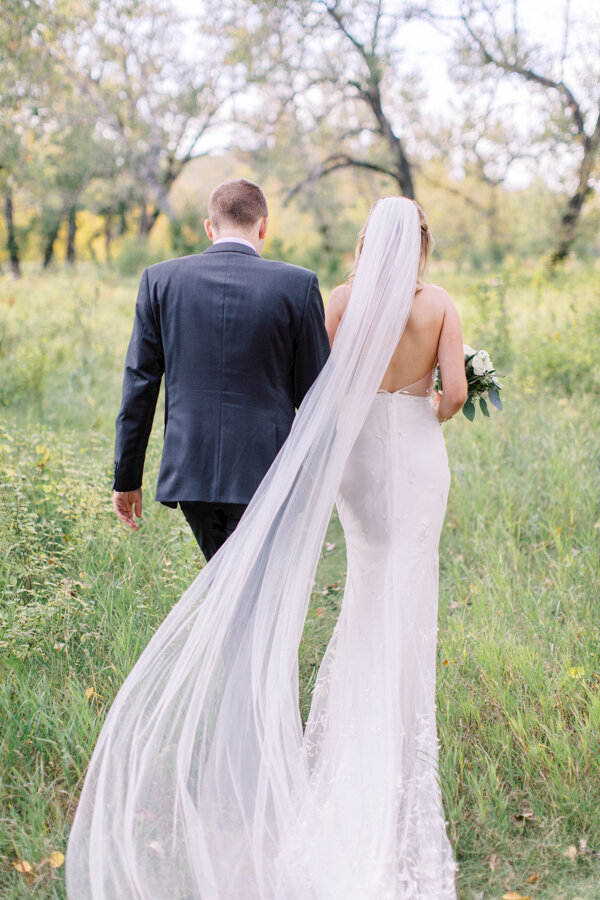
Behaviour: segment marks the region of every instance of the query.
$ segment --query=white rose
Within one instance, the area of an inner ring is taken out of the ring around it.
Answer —
[[[494,368],[490,358],[488,352],[484,350],[479,350],[476,357],[479,357],[484,367],[484,372],[491,372]]]
[[[472,356],[475,352],[473,348],[468,345],[464,344],[463,345],[463,352],[465,357],[468,356]]]
[[[478,376],[482,376],[487,371],[485,365],[483,361],[479,355],[475,355],[475,357],[471,360],[471,364],[474,374]]]

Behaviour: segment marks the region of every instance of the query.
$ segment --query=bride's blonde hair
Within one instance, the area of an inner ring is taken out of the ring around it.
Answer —
[[[424,212],[420,206],[415,200],[411,200],[416,207],[419,215],[421,230],[421,240],[417,282],[417,291],[423,289],[423,278],[427,268],[433,247],[433,238]],[[371,214],[377,202],[377,200],[371,207],[366,220],[359,233],[355,251],[355,256],[353,268],[348,277],[347,283],[351,284],[354,278],[364,243],[367,228]]]

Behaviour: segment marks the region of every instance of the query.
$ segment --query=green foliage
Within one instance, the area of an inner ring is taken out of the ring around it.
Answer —
[[[591,853],[578,855],[576,867],[564,858],[564,850],[583,841],[593,845],[600,833],[598,782],[591,777],[600,762],[600,747],[597,742],[599,633],[595,623],[595,586],[599,576],[597,492],[600,455],[592,439],[600,417],[584,398],[564,402],[549,416],[553,393],[542,389],[538,400],[512,398],[503,415],[450,431],[448,443],[453,466],[453,492],[441,550],[442,559],[440,642],[440,735],[443,747],[442,778],[448,786],[451,832],[457,838],[466,873],[478,869],[481,858],[501,857],[488,886],[500,888],[507,876],[518,889],[532,872],[554,869],[557,883],[544,886],[551,897],[580,878],[589,881],[589,890],[578,895],[592,898],[599,867]]]
[[[493,342],[498,359],[494,358],[494,364],[503,366],[512,363],[512,345],[508,310],[507,305],[507,293],[511,283],[509,271],[506,269],[485,279],[478,282],[472,297],[478,308],[478,316],[481,323],[480,329],[481,333],[480,338],[485,348],[485,342]]]
[[[530,341],[536,352],[531,354],[530,365],[530,376],[533,381],[555,384],[564,390],[566,394],[589,393],[597,396],[600,392],[600,369],[598,365],[598,336],[600,329],[600,286],[597,278],[581,283],[577,278],[573,279],[573,267],[569,267],[556,274],[552,284],[552,293],[561,295],[561,303],[556,306],[547,302],[548,285],[538,273],[532,284],[535,290],[539,314],[531,330]]]
[[[107,273],[102,282],[96,281],[96,273],[91,268],[70,279],[66,273],[47,278],[26,274],[17,287],[7,279],[0,281],[0,410],[7,416],[8,408],[19,422],[44,422],[60,428],[73,426],[84,430],[106,428],[106,413],[113,415],[118,393],[120,375],[118,368],[125,350],[127,333],[136,293],[135,280],[126,285],[115,284],[115,275]]]
[[[208,216],[208,212],[203,208],[187,204],[179,214],[177,218],[170,221],[169,229],[170,246],[173,256],[182,256],[201,252],[209,246],[210,242],[206,235],[204,227],[204,221]]]
[[[124,276],[139,276],[145,268],[165,258],[165,254],[153,248],[147,237],[139,235],[130,235],[123,240],[118,254],[115,259],[114,266],[118,272]]]
[[[592,11],[570,19],[564,61],[554,55],[556,49],[520,23],[517,37],[506,31],[502,10],[471,3],[453,49],[444,49],[454,96],[434,117],[424,113],[437,88],[409,51],[415,20],[422,18],[417,47],[436,39],[434,15],[390,2],[367,3],[354,0],[332,6],[319,2],[257,3],[253,0],[205,0],[200,18],[183,12],[174,0],[67,0],[63,3],[3,0],[0,26],[0,190],[15,206],[0,229],[2,256],[10,256],[15,273],[22,258],[51,260],[55,241],[62,243],[61,229],[68,231],[68,258],[108,259],[113,238],[141,223],[141,232],[154,229],[156,220],[171,234],[163,255],[190,253],[205,245],[201,223],[206,207],[187,206],[192,163],[206,159],[208,174],[202,192],[231,176],[242,158],[249,177],[268,183],[270,199],[293,210],[293,228],[273,228],[274,246],[286,246],[286,256],[339,282],[346,270],[348,237],[358,231],[372,202],[381,195],[415,192],[432,218],[441,258],[484,272],[513,258],[540,257],[557,245],[586,259],[597,258],[599,209],[593,179],[598,160],[598,142],[594,139],[597,65],[588,37],[597,25]],[[146,252],[131,239],[118,262],[122,271],[131,274]],[[572,73],[568,91],[552,80],[564,62]],[[498,86],[509,72],[515,95],[508,107]],[[531,90],[541,91],[536,116],[513,114],[531,107]],[[317,241],[298,235],[308,215]],[[510,63],[515,39],[519,45],[520,65]],[[86,236],[75,237],[82,219],[89,225]],[[581,194],[569,196],[570,185],[580,182]],[[519,178],[510,178],[515,165],[521,168]],[[515,190],[525,173],[528,185]]]
[[[596,271],[572,267],[550,282],[537,272],[505,270],[488,276],[433,272],[433,278],[447,286],[460,308],[466,342],[487,348],[495,362],[504,357],[504,412],[469,424],[460,416],[444,426],[453,479],[441,550],[438,704],[441,776],[450,835],[460,863],[459,899],[499,898],[509,889],[539,900],[596,900],[599,877],[600,651],[597,611],[600,470],[598,385],[595,355],[600,329]],[[115,519],[109,504],[113,429],[139,271],[129,280],[90,267],[75,275],[25,276],[19,285],[0,277],[0,806],[0,897],[64,898],[63,870],[44,865],[26,877],[11,866],[20,857],[35,866],[64,846],[90,753],[114,695],[154,631],[198,571],[201,559],[182,515],[150,502],[162,443],[159,422],[150,443],[141,531],[132,534]],[[335,515],[329,529],[300,648],[301,708],[306,716],[317,667],[339,612],[346,566],[343,538]]]
[[[581,391],[597,395],[600,391],[600,371],[597,365],[597,338],[600,328],[600,290],[595,267],[585,268],[572,264],[548,279],[543,267],[535,268],[512,264],[484,278],[465,273],[433,274],[431,279],[440,281],[459,300],[465,342],[488,349],[501,379],[507,374],[504,384],[508,394],[516,384],[521,393],[530,394],[539,388],[571,395]]]

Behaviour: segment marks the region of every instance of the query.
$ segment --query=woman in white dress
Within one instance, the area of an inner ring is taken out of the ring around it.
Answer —
[[[427,257],[429,234],[418,206],[400,197],[377,202],[368,221],[352,287],[336,289],[330,301],[327,324],[334,342],[331,357],[302,405],[290,435],[232,537],[203,570],[166,619],[138,661],[115,700],[94,751],[71,834],[67,856],[67,887],[70,900],[439,900],[455,900],[454,863],[446,835],[438,779],[434,693],[437,604],[437,549],[450,477],[439,423],[459,409],[466,395],[460,323],[446,292],[418,281]],[[348,547],[348,577],[342,612],[319,672],[308,723],[303,732],[298,706],[298,647],[323,539],[336,496]],[[432,399],[431,384],[437,358],[442,372],[443,396]]]
[[[340,833],[351,850],[332,877],[338,887],[344,878],[346,889],[330,896],[442,899],[453,896],[454,866],[446,837],[437,779],[437,735],[435,719],[435,658],[437,627],[438,550],[450,478],[440,424],[462,407],[467,395],[460,319],[450,297],[442,288],[421,282],[431,250],[431,236],[424,213],[419,206],[421,244],[417,290],[404,332],[392,356],[372,406],[346,464],[336,500],[347,546],[348,572],[341,614],[317,678],[305,738],[313,781],[324,807],[338,805],[339,820],[326,818],[318,842],[333,859]],[[332,345],[352,292],[351,280],[333,290],[326,309],[326,324]],[[444,387],[443,394],[432,395],[438,361]],[[350,797],[356,793],[356,818],[349,815]],[[331,796],[332,772],[334,789],[342,794],[338,801]],[[359,261],[364,235],[364,228],[356,248]],[[377,891],[380,884],[388,884],[387,893]],[[365,868],[365,857],[373,862]]]

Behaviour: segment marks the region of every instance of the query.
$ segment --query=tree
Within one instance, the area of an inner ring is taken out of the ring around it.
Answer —
[[[391,179],[399,193],[414,198],[414,170],[407,147],[411,132],[411,122],[420,94],[416,80],[401,69],[398,32],[406,17],[392,0],[290,0],[275,3],[270,0],[237,0],[232,4],[224,0],[215,12],[232,43],[230,61],[243,68],[246,82],[267,97],[271,115],[266,122],[262,107],[260,124],[245,115],[255,142],[272,145],[282,121],[286,120],[293,144],[310,134],[311,153],[305,160],[306,173],[289,192],[288,200],[317,181],[345,168],[373,172]],[[239,27],[240,18],[246,23],[243,31]]]
[[[33,134],[38,123],[37,106],[42,99],[44,78],[40,77],[43,67],[36,58],[33,45],[40,21],[37,6],[13,0],[3,0],[2,15],[0,19],[0,186],[3,196],[3,209],[6,231],[6,246],[13,275],[19,278],[21,257],[17,227],[15,223],[15,195],[17,188],[26,175],[28,155]]]
[[[174,213],[169,200],[170,187],[188,162],[200,152],[201,141],[214,122],[223,100],[216,76],[218,51],[204,39],[206,51],[202,59],[187,60],[182,52],[184,20],[175,13],[172,4],[158,0],[97,0],[92,11],[85,8],[77,21],[73,21],[60,42],[52,47],[52,57],[75,86],[82,101],[93,114],[104,137],[114,143],[119,163],[135,175],[141,208],[140,231],[147,234],[162,211],[172,219]],[[60,30],[64,20],[60,8],[50,12],[50,27]]]
[[[46,269],[52,260],[55,240],[64,221],[67,225],[66,261],[73,265],[76,257],[75,241],[77,229],[77,215],[81,208],[84,194],[92,179],[105,180],[107,184],[116,171],[112,144],[97,133],[94,121],[86,123],[75,113],[77,97],[66,103],[60,113],[55,109],[56,132],[39,140],[37,147],[38,159],[44,160],[38,178],[38,191],[41,210],[41,229],[44,242],[43,253],[43,264]]]
[[[478,231],[478,240],[484,235],[487,248],[486,257],[496,263],[500,262],[509,248],[508,236],[501,214],[506,184],[516,166],[537,159],[537,148],[531,144],[531,133],[526,136],[512,120],[503,102],[499,100],[497,78],[474,78],[471,67],[454,67],[453,78],[458,88],[457,95],[449,100],[449,115],[440,123],[427,122],[427,132],[421,139],[425,160],[419,164],[419,182],[424,187],[428,185],[441,189],[464,203],[473,218],[473,231]]]
[[[105,261],[110,264],[112,256],[112,245],[114,238],[125,234],[127,230],[127,213],[136,201],[136,188],[133,175],[119,166],[113,161],[114,167],[112,172],[93,177],[86,189],[82,198],[82,205],[93,214],[102,218],[102,227],[92,238],[103,236]],[[92,256],[94,255],[92,243],[89,247]]]
[[[561,50],[557,53],[533,40],[521,26],[517,0],[512,1],[510,19],[505,16],[507,4],[485,0],[462,0],[459,17],[462,37],[461,51],[465,65],[487,72],[491,70],[515,78],[541,98],[545,119],[544,139],[555,157],[565,150],[574,161],[570,184],[551,257],[551,265],[555,265],[567,256],[577,235],[583,206],[594,189],[594,178],[600,156],[600,67],[596,50],[600,33],[599,21],[571,21],[568,2],[565,8],[564,33]],[[577,49],[577,58],[569,56],[570,42],[574,41],[577,31],[581,39]],[[585,57],[581,51],[584,47],[589,49]]]

